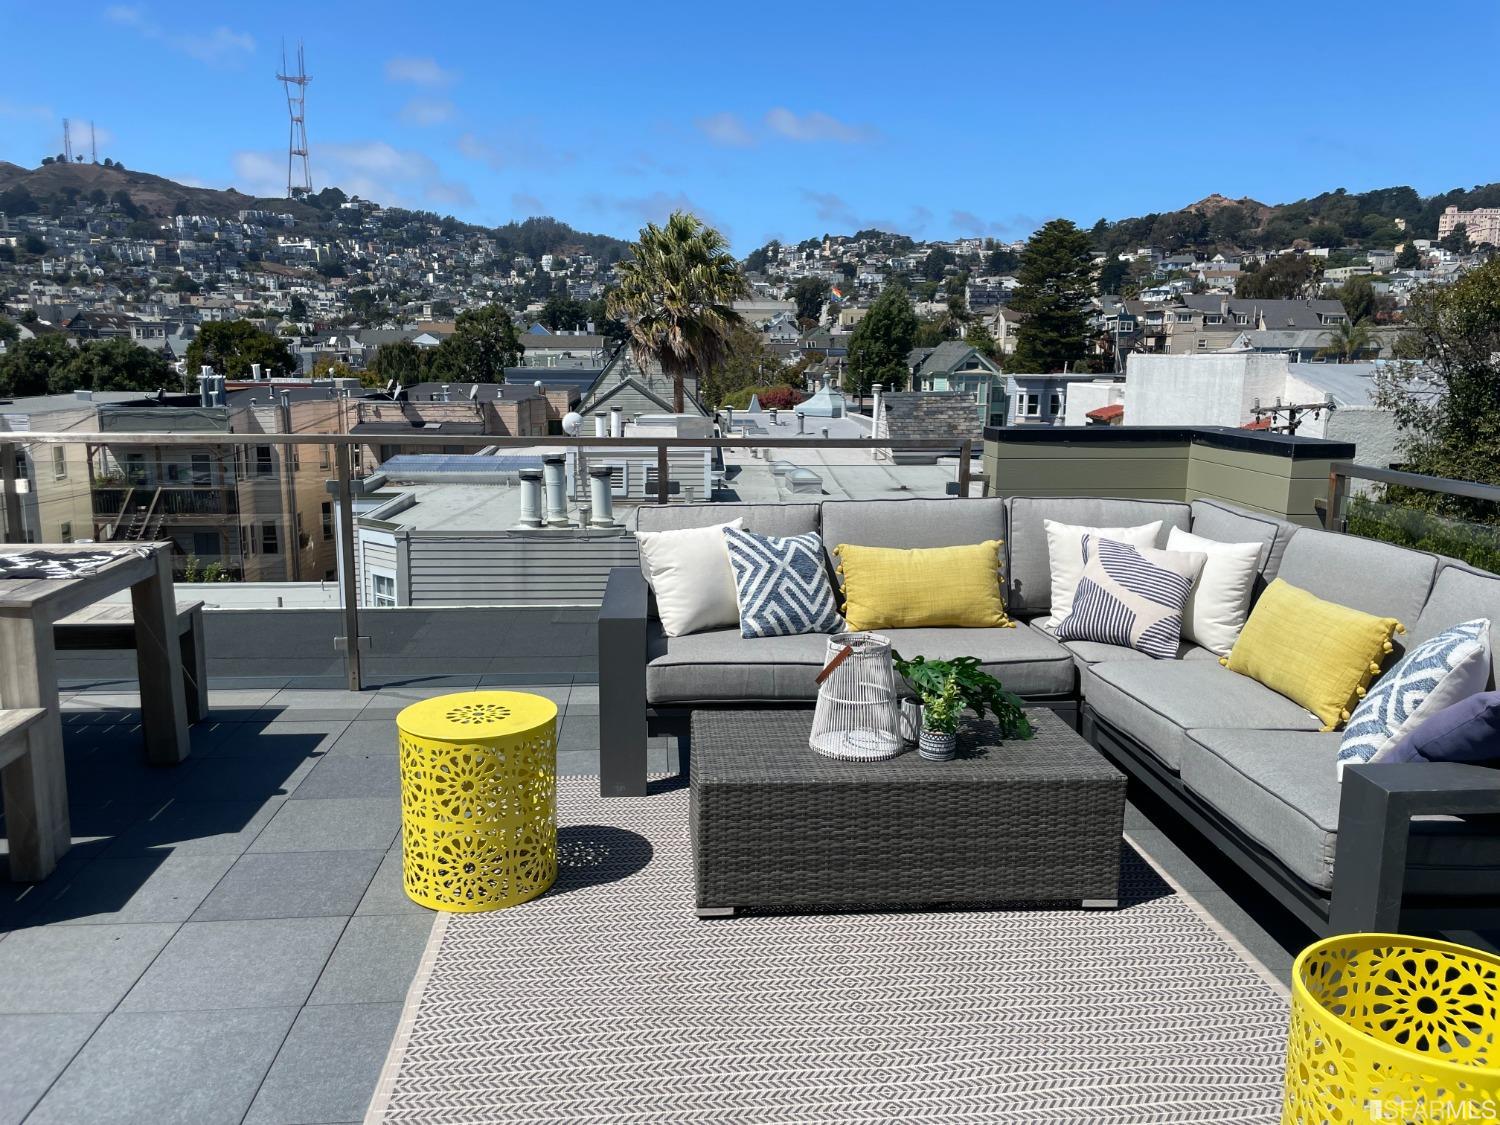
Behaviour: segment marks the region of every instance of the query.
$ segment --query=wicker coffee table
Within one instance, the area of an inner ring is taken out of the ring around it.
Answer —
[[[929,762],[913,751],[883,762],[857,763],[827,759],[810,750],[811,711],[695,711],[691,726],[691,789],[697,908],[700,916],[730,915],[740,908],[883,909],[954,905],[1067,905],[1106,908],[1117,906],[1126,778],[1052,712],[1041,708],[1028,713],[1037,734],[1031,741],[999,743],[993,724],[972,724],[961,735],[957,760]]]

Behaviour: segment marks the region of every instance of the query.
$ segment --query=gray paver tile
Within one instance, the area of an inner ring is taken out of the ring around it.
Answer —
[[[77,876],[41,905],[35,920],[41,923],[93,924],[185,921],[235,862],[232,854],[177,855],[163,852],[153,855],[122,858],[101,858],[87,865]]]
[[[267,918],[325,917],[352,914],[365,893],[385,853],[378,851],[348,851],[253,853],[242,855],[192,916],[192,921]]]
[[[390,846],[400,828],[400,802],[398,796],[288,800],[279,810],[250,847],[250,853],[385,849]]]
[[[307,1000],[345,926],[346,918],[331,917],[209,922],[191,922],[182,926],[119,1006],[122,1011],[199,1010],[206,1009],[300,1005]]]
[[[0,1125],[17,1125],[42,1096],[102,1020],[99,1014],[76,1014],[72,1015],[0,1015],[0,1043],[4,1043],[4,1079],[0,1083]]]
[[[245,1119],[246,1125],[303,1125],[311,1123],[360,1121],[372,1096],[400,1016],[400,1003],[315,1006],[303,1010],[290,1032]]]
[[[140,854],[168,850],[174,855],[220,854],[235,855],[243,853],[284,802],[285,797],[274,797],[264,801],[256,800],[213,802],[175,800],[149,818],[138,822],[116,838],[106,854],[111,857]]]
[[[9,934],[0,945],[0,1014],[110,1012],[176,932],[178,925],[167,923],[84,926],[54,926],[25,929]]]
[[[402,851],[398,846],[386,854],[358,905],[356,917],[375,915],[410,914],[420,914],[431,918],[435,912],[412,901],[405,893],[402,875]]]
[[[116,1012],[106,1020],[27,1120],[32,1125],[204,1125],[237,1125],[245,1114],[297,1014],[296,1007],[208,1011]]]
[[[424,911],[421,915],[398,914],[355,917],[349,921],[307,1003],[311,1005],[403,1002],[432,930],[433,914]]]
[[[294,800],[340,798],[400,797],[399,757],[394,754],[365,754],[349,752],[325,757],[301,783],[293,796]]]

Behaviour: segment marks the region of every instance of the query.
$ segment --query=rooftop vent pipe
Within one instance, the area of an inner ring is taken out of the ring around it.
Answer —
[[[593,466],[588,469],[592,515],[592,526],[600,528],[615,527],[612,505],[612,469],[607,466]]]
[[[564,454],[559,453],[545,455],[543,459],[543,468],[546,509],[546,524],[551,527],[568,527],[566,503],[566,479]]]

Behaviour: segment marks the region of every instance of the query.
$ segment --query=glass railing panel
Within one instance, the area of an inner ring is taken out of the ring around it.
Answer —
[[[1500,573],[1500,505],[1486,500],[1466,499],[1459,501],[1410,489],[1377,486],[1365,492],[1349,496],[1343,507],[1342,528],[1348,533],[1450,557],[1488,571]]]

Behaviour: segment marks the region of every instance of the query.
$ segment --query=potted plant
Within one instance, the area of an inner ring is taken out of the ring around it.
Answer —
[[[988,714],[994,717],[1000,739],[1029,739],[1033,733],[1019,697],[1005,690],[999,680],[981,670],[979,658],[970,656],[941,660],[930,660],[919,655],[908,660],[895,652],[893,661],[895,669],[922,699],[924,719],[920,725],[926,728],[925,715],[929,697],[939,696],[949,680],[953,681],[960,703],[958,712],[971,711],[981,720]]]
[[[922,693],[923,713],[919,742],[919,752],[922,757],[931,760],[942,761],[952,759],[956,750],[957,728],[962,702],[955,673],[950,672],[936,691],[924,689]]]

